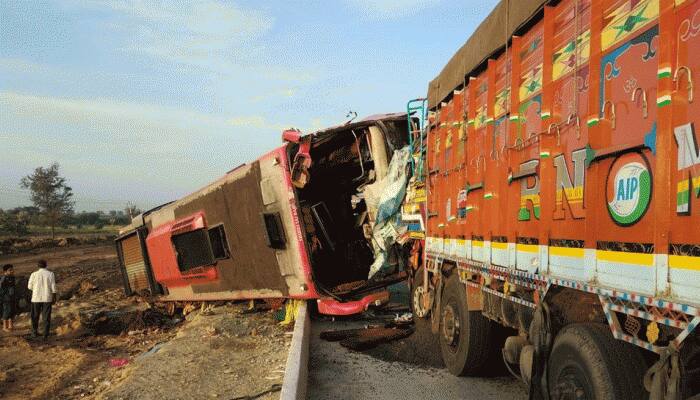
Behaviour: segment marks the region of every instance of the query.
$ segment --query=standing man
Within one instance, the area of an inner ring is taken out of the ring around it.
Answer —
[[[38,270],[32,273],[29,279],[28,285],[28,289],[32,291],[31,308],[32,337],[38,336],[38,328],[40,315],[44,322],[44,330],[43,335],[45,340],[48,337],[50,329],[51,312],[52,306],[57,296],[57,291],[54,273],[47,269],[47,263],[44,259],[37,262]]]
[[[1,310],[2,314],[3,328],[4,331],[8,332],[13,329],[13,320],[15,312],[16,301],[15,292],[15,281],[13,265],[7,264],[2,267],[2,272],[3,274],[0,278],[0,303],[2,306]]]

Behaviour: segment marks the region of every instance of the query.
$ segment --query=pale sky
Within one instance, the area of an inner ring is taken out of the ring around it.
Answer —
[[[75,193],[76,210],[122,209],[129,200],[143,209],[174,200],[212,181],[230,169],[251,160],[281,144],[281,129],[294,126],[308,132],[343,122],[349,110],[365,115],[405,110],[406,100],[426,95],[427,86],[493,7],[498,0],[307,0],[303,1],[203,0],[199,1],[97,0],[0,0],[0,209],[29,204],[28,194],[19,188],[19,180],[37,167],[57,162]]]

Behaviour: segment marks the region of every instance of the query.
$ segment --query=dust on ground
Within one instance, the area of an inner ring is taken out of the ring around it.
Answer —
[[[57,399],[202,398],[216,393],[229,399],[239,395],[253,395],[281,381],[282,374],[275,372],[284,369],[289,340],[270,312],[241,314],[246,305],[236,304],[210,305],[203,313],[198,306],[186,305],[186,318],[179,307],[174,314],[173,308],[136,296],[126,297],[121,286],[122,279],[113,243],[78,246],[73,247],[33,249],[29,254],[0,255],[0,263],[14,263],[19,285],[26,284],[26,278],[35,269],[37,259],[44,258],[56,274],[60,300],[54,306],[52,316],[52,334],[47,341],[29,338],[30,324],[28,312],[22,314],[15,319],[15,331],[10,334],[0,332],[0,399]],[[186,382],[194,383],[188,388],[183,386]],[[276,393],[262,399],[275,398]],[[212,382],[210,389],[204,382]]]
[[[268,313],[245,314],[242,304],[230,304],[201,313],[179,330],[175,338],[165,344],[155,353],[140,357],[133,366],[125,369],[128,376],[115,390],[105,394],[104,399],[115,400],[148,399],[239,398],[279,399],[278,389],[282,383],[288,350],[291,338],[286,329],[275,323]],[[273,391],[260,397],[253,396],[268,391]]]

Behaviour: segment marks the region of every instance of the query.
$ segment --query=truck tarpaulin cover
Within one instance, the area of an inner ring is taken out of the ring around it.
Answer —
[[[429,83],[428,94],[429,107],[432,108],[449,96],[452,91],[463,85],[465,77],[495,53],[505,47],[507,41],[518,29],[529,21],[534,15],[538,13],[549,0],[502,0],[479,26],[468,40],[450,60],[438,76]]]
[[[364,192],[366,202],[370,211],[370,216],[376,214],[372,232],[372,242],[375,260],[370,268],[369,279],[386,266],[389,248],[406,228],[398,220],[402,203],[406,193],[406,188],[408,181],[407,167],[410,157],[410,151],[409,146],[395,151],[389,165],[389,171],[383,179],[368,186]]]

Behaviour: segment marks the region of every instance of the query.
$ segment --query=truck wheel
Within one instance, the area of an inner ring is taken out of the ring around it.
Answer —
[[[597,399],[634,400],[648,398],[648,393],[643,389],[644,360],[639,352],[630,344],[614,339],[608,326],[601,324],[576,324],[565,327],[556,337],[548,363],[548,378],[550,397],[556,399],[592,400]]]
[[[427,318],[433,306],[434,291],[431,290],[425,291],[423,284],[424,274],[426,273],[424,267],[420,267],[415,273],[411,287],[411,310],[416,317],[421,318]]]
[[[441,303],[439,342],[443,361],[450,373],[458,376],[467,375],[474,375],[480,372],[488,360],[490,343],[490,322],[478,311],[469,311],[467,305],[466,290],[456,274],[452,274],[448,279],[443,290]]]

